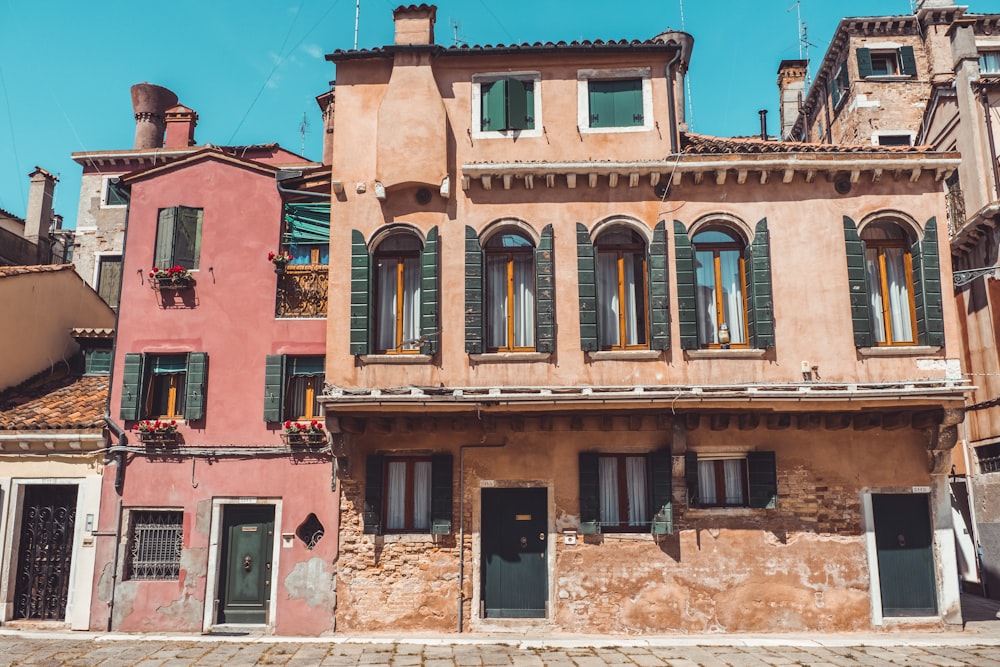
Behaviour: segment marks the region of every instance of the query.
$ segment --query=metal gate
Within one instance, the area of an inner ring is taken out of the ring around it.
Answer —
[[[66,613],[78,489],[77,485],[30,485],[25,487],[18,554],[15,589],[14,619],[64,620]]]

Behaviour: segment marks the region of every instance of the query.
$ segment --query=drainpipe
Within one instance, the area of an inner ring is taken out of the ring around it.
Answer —
[[[296,171],[292,170],[280,170],[275,174],[276,182],[276,186],[279,193],[284,194],[305,195],[317,199],[331,199],[331,194],[324,192],[314,192],[289,189],[282,186],[282,181],[287,179],[294,178],[301,176],[303,172],[300,170]]]
[[[1000,196],[1000,174],[998,174],[998,168],[995,143],[993,132],[992,121],[987,96],[987,91],[984,89],[980,89],[980,97],[984,112],[986,123],[989,142],[991,167],[991,171],[993,176],[994,189],[994,200]]]
[[[464,574],[464,481],[465,477],[464,464],[465,449],[504,448],[507,443],[506,437],[501,444],[484,444],[485,438],[484,435],[479,444],[460,446],[459,485],[459,562],[458,585],[458,623],[457,630],[459,634],[463,631],[464,596],[463,592]],[[477,405],[477,415],[479,410]]]
[[[674,78],[672,75],[672,70],[679,61],[682,54],[682,50],[679,46],[674,57],[667,63],[666,68],[669,119],[670,127],[670,138],[671,154],[677,154],[680,152],[678,142],[677,114],[675,106]]]

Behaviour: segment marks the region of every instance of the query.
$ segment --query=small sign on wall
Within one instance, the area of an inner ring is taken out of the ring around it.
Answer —
[[[912,493],[931,493],[931,487],[929,486],[911,486]]]

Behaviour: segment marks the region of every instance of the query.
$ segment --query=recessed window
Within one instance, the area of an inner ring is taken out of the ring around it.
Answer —
[[[520,232],[511,230],[498,232],[489,238],[484,247],[486,270],[486,321],[487,349],[492,352],[534,351],[535,347],[535,284],[534,247],[532,241]]]
[[[108,176],[102,179],[102,185],[101,208],[124,208],[129,203],[124,193],[114,181],[118,177]]]
[[[907,132],[905,133],[880,133],[875,136],[878,146],[908,146],[912,145],[912,133]]]
[[[121,282],[121,275],[122,259],[121,255],[98,255],[97,260],[97,292],[110,307],[117,309]]]
[[[150,357],[147,379],[147,398],[145,418],[172,419],[183,419],[184,411],[187,363],[186,355],[160,355]]]
[[[202,351],[183,354],[162,354],[125,353],[120,417],[126,420],[153,419],[176,419],[197,420],[204,417],[208,361],[208,355]]]
[[[850,87],[850,81],[848,67],[846,61],[840,65],[830,84],[832,107],[837,108],[846,97]]]
[[[84,347],[83,351],[85,362],[85,375],[110,375],[112,359],[112,350],[108,348]]]
[[[579,457],[580,508],[581,533],[644,532],[669,532],[664,524],[663,530],[654,530],[654,523],[670,523],[672,519],[672,467],[670,450],[666,449],[645,453],[602,453],[580,452]]]
[[[980,72],[983,74],[1000,74],[1000,50],[980,51],[979,60]]]
[[[451,533],[452,520],[452,478],[453,456],[445,454],[406,456],[389,456],[374,454],[366,457],[365,482],[364,533],[369,534],[400,533],[428,533],[438,535]]]
[[[913,47],[903,46],[892,48],[857,48],[857,56],[859,78],[898,76],[916,76],[916,65]]]
[[[322,417],[322,409],[318,399],[322,393],[325,376],[325,357],[321,355],[292,356],[288,355],[268,355],[266,359],[264,410],[265,421],[274,422],[289,420],[310,420]]]
[[[648,348],[648,294],[646,252],[646,242],[634,231],[624,227],[617,227],[599,234],[595,244],[597,263],[599,327],[602,350]]]
[[[579,110],[578,125],[581,132],[637,131],[652,129],[652,115],[653,117],[650,72],[648,68],[612,70],[581,70],[578,74],[578,98]]]
[[[650,518],[646,455],[600,455],[598,459],[599,465],[600,517],[602,531],[634,528],[648,525]]]
[[[393,234],[381,242],[376,249],[373,258],[375,274],[376,303],[375,352],[384,354],[415,353],[420,351],[421,256],[422,246],[414,234]]]
[[[874,339],[877,345],[907,345],[916,343],[916,319],[913,289],[913,270],[909,236],[903,228],[891,222],[875,222],[865,227],[860,236],[864,244]]]
[[[775,508],[777,500],[777,478],[774,452],[763,451],[737,455],[703,455],[690,451],[685,454],[685,474],[689,507],[697,508],[727,508],[738,507]]]
[[[724,228],[709,228],[692,236],[695,262],[699,341],[702,347],[719,347],[725,345],[736,348],[747,347],[746,291],[744,259],[745,243],[733,232]]]
[[[975,448],[976,456],[979,463],[981,473],[1000,473],[1000,444],[992,444]]]
[[[541,117],[540,76],[539,72],[512,72],[493,74],[478,74],[473,77],[472,103],[474,136],[482,137],[525,136],[541,136]]]
[[[179,576],[183,533],[183,512],[168,510],[131,510],[130,515],[130,524],[128,548],[126,554],[124,579],[129,580],[177,580]]]
[[[407,457],[405,458],[388,458],[385,462],[385,524],[387,532],[427,532],[430,528],[431,504],[431,479],[432,465],[430,457]]]
[[[199,265],[203,214],[203,209],[181,206],[159,210],[154,256],[154,266],[161,268],[180,266],[187,269],[197,269]]]

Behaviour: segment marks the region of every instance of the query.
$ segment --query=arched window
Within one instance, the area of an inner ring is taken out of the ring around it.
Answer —
[[[377,353],[417,353],[420,347],[421,257],[422,244],[414,235],[399,232],[390,236],[378,244],[373,257],[375,285],[375,348]]]
[[[649,343],[648,294],[646,252],[645,240],[636,232],[623,226],[619,226],[599,234],[595,244],[597,267],[599,323],[600,340],[602,349],[616,349],[647,348]]]
[[[491,236],[484,245],[486,272],[486,348],[492,352],[533,351],[535,347],[535,286],[534,245],[528,237],[516,230],[503,230]]]
[[[702,347],[747,347],[746,289],[744,260],[745,244],[734,232],[722,227],[710,227],[692,236],[695,264],[697,308],[698,340]]]
[[[867,225],[860,234],[865,250],[865,263],[869,289],[873,339],[877,345],[896,345],[915,344],[917,324],[913,288],[913,268],[911,254],[912,239],[900,225],[887,221],[878,221]]]

